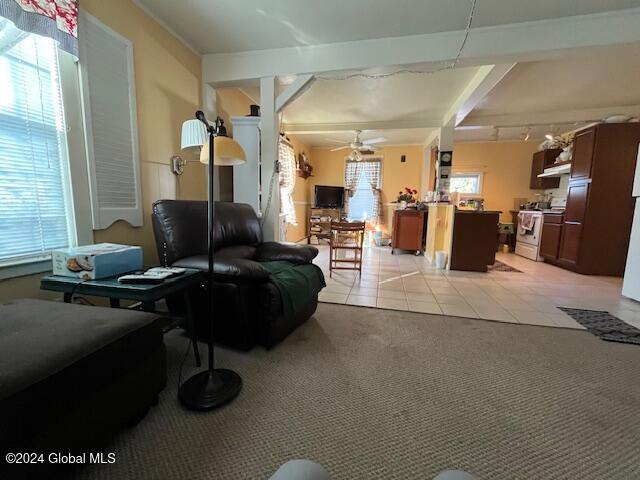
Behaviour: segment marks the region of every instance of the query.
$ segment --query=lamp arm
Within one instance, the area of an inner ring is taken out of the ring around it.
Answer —
[[[203,111],[199,110],[195,113],[196,120],[197,119],[200,121],[206,126],[207,132],[211,133],[216,136],[227,136],[226,126],[224,126],[224,120],[218,115],[213,125],[208,122],[205,115]]]

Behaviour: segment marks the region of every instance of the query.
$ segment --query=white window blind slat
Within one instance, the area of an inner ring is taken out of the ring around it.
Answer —
[[[90,14],[81,13],[79,41],[82,78],[82,91],[90,182],[90,188],[94,229],[105,229],[117,220],[124,220],[135,226],[142,226],[143,219],[139,173],[138,142],[136,120],[135,87],[133,67],[133,48],[131,42],[110,29]]]
[[[70,224],[72,214],[66,186],[67,163],[65,146],[66,138],[56,48],[52,40],[38,36],[20,34],[21,40],[10,48],[0,52],[0,264],[13,262],[33,256],[48,255],[52,249],[67,247],[72,244],[73,233]],[[0,19],[0,29],[12,29],[5,19]]]

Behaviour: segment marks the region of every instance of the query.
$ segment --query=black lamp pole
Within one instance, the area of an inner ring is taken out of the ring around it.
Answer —
[[[208,369],[193,375],[180,386],[178,396],[183,405],[190,409],[204,411],[213,409],[224,405],[234,399],[239,393],[242,387],[242,379],[237,373],[231,370],[214,368],[214,296],[213,292],[214,276],[213,270],[214,258],[214,212],[215,208],[214,197],[214,137],[218,135],[226,135],[226,131],[218,118],[213,126],[208,123],[202,111],[197,111],[195,117],[205,124],[208,136],[209,148],[208,171],[208,284],[209,316],[210,328],[208,342]]]

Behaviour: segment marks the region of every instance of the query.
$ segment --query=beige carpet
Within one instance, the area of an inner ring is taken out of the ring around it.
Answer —
[[[285,460],[298,457],[313,459],[323,464],[335,479],[429,479],[445,468],[463,468],[483,479],[640,479],[640,347],[603,342],[585,331],[507,324],[321,303],[317,315],[271,352],[258,348],[248,354],[219,350],[220,364],[240,371],[246,385],[238,399],[222,410],[201,414],[184,411],[176,401],[177,367],[187,341],[178,331],[166,336],[170,368],[169,383],[158,404],[138,426],[121,434],[105,449],[117,454],[116,465],[89,468],[79,473],[78,477],[105,479],[265,479]],[[192,372],[192,357],[188,357],[186,373]]]

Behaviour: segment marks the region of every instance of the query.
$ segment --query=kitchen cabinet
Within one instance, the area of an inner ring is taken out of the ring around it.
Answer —
[[[616,124],[598,124],[576,132],[574,139],[573,154],[566,208],[560,236],[560,245],[556,261],[551,255],[558,229],[550,226],[549,243],[545,249],[550,254],[544,259],[563,267],[584,274],[622,276],[624,272],[634,209],[632,189],[636,160],[640,141],[640,123],[620,123]]]
[[[559,253],[564,220],[564,215],[560,214],[546,214],[545,212],[544,217],[542,235],[540,243],[540,254],[544,259],[553,261],[557,260]]]
[[[582,228],[581,223],[573,223],[565,222],[563,226],[561,246],[558,260],[565,263],[575,267],[578,265]]]
[[[589,189],[589,183],[585,182],[578,183],[571,183],[568,190],[567,201],[565,209],[565,222],[574,222],[581,223],[584,219],[587,208],[588,195]]]
[[[551,178],[538,178],[538,175],[543,173],[544,169],[554,165],[555,160],[562,151],[561,149],[549,149],[533,153],[530,182],[530,189],[538,189],[536,190],[558,188],[560,180],[559,177]]]
[[[418,255],[424,248],[426,225],[426,211],[421,211],[408,209],[406,210],[395,210],[393,218],[392,237],[392,254],[397,249],[414,251]]]
[[[570,174],[570,178],[571,180],[590,177],[592,161],[593,161],[594,146],[597,126],[594,126],[578,132],[574,135],[573,145],[572,166]]]

